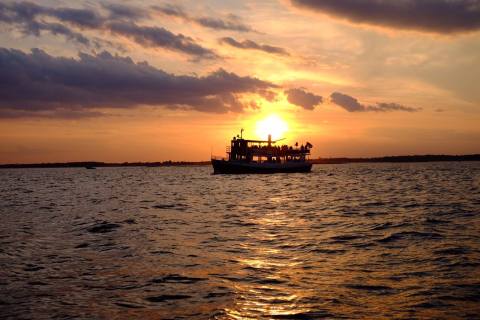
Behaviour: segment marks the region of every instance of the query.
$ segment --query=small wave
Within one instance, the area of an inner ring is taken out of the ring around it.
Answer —
[[[156,255],[170,254],[174,254],[173,253],[172,251],[164,250],[154,250],[156,251],[152,251],[149,253]]]
[[[221,297],[229,296],[232,295],[232,292],[226,291],[228,292],[211,292],[205,295],[204,298],[207,299]]]
[[[419,308],[430,309],[443,308],[452,306],[451,304],[445,303],[441,301],[428,301],[430,302],[425,302],[417,304],[412,306],[414,308]]]
[[[459,255],[466,254],[470,251],[466,248],[456,247],[452,248],[448,248],[436,250],[432,253],[439,255]]]
[[[204,278],[189,277],[176,274],[171,274],[166,276],[159,278],[152,279],[151,282],[156,283],[179,283],[190,284],[198,282],[207,280],[208,279]]]
[[[363,206],[370,207],[382,207],[386,205],[386,203],[380,201],[376,201],[374,202],[368,202],[363,204]]]
[[[381,243],[389,243],[394,242],[405,239],[422,239],[426,240],[431,239],[442,239],[443,237],[441,234],[432,232],[422,232],[408,231],[404,231],[402,232],[394,233],[388,236],[377,241]]]
[[[343,254],[347,251],[343,249],[313,249],[309,251],[312,252],[318,253],[331,254]]]
[[[327,312],[328,311],[307,311],[309,312],[305,312],[286,314],[274,314],[269,316],[269,318],[276,319],[291,319],[295,320],[300,319],[298,320],[311,319],[327,319],[338,318],[338,316]]]
[[[127,224],[137,224],[136,220],[132,218],[130,218],[123,221],[123,222]]]
[[[159,204],[152,206],[152,208],[161,209],[168,209],[175,208],[175,205],[173,204]]]
[[[33,272],[38,271],[44,269],[44,267],[36,265],[26,265],[28,266],[23,269],[24,271]]]
[[[412,203],[408,204],[405,204],[400,207],[407,209],[420,207],[421,205],[417,203]]]
[[[170,300],[178,300],[191,298],[191,296],[190,295],[176,294],[162,294],[164,295],[146,297],[145,300],[149,301],[150,302],[162,302]]]
[[[39,281],[29,281],[28,284],[34,286],[44,286],[49,284],[47,283],[46,283]]]
[[[438,219],[432,218],[428,218],[424,221],[428,224],[441,224],[448,223],[449,221]]]
[[[337,236],[334,236],[329,239],[334,240],[334,242],[347,242],[353,240],[355,240],[361,238],[360,236],[356,235],[341,235]]]
[[[391,294],[395,292],[395,289],[392,288],[388,286],[380,285],[373,285],[353,284],[346,284],[345,287],[350,289],[366,291],[377,294]]]
[[[121,227],[119,224],[107,222],[108,221],[104,221],[91,227],[87,229],[89,232],[94,233],[106,233],[114,231],[116,229]]]
[[[144,308],[143,306],[135,304],[124,302],[115,302],[115,304],[121,307],[135,309]]]
[[[175,203],[177,204],[157,204],[152,206],[152,208],[157,209],[173,209],[181,211],[185,211],[187,207],[185,204],[179,203]]]
[[[264,279],[256,280],[255,282],[259,284],[272,285],[278,284],[282,284],[286,282],[286,281],[278,279],[272,278],[268,278]]]

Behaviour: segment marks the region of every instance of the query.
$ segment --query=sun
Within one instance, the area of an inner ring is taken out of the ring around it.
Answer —
[[[264,140],[268,139],[268,135],[271,134],[272,140],[276,140],[282,138],[284,138],[284,134],[288,131],[288,126],[287,122],[277,115],[273,114],[261,120],[257,121],[256,126],[256,134],[259,138]]]

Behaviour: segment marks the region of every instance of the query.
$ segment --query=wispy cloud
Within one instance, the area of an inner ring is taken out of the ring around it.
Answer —
[[[107,25],[110,31],[114,34],[125,36],[146,47],[159,47],[171,50],[185,53],[198,58],[205,58],[214,59],[219,57],[211,50],[203,47],[195,42],[192,38],[179,34],[175,34],[162,27],[151,27],[139,26],[134,23],[122,22],[112,22]]]
[[[405,106],[395,103],[376,103],[376,105],[366,105],[362,104],[355,98],[351,96],[339,92],[335,92],[330,95],[331,102],[341,107],[349,112],[389,112],[393,111],[416,112],[421,110],[418,108],[414,108]]]
[[[102,4],[103,7],[109,11],[110,17],[112,19],[118,20],[121,19],[126,19],[130,21],[136,21],[151,17],[148,12],[148,11],[142,8],[138,7],[134,7],[122,4],[110,3]]]
[[[272,54],[280,55],[285,56],[289,56],[289,54],[284,48],[263,44],[259,44],[251,40],[238,41],[231,37],[225,37],[218,40],[223,44],[227,44],[236,48],[242,49],[257,50]]]
[[[152,9],[156,10],[156,11],[165,15],[181,18],[186,21],[192,22],[204,27],[212,29],[221,30],[226,30],[242,32],[250,32],[254,31],[251,27],[242,22],[238,16],[231,14],[224,17],[216,17],[198,16],[200,17],[193,16],[188,13],[181,7],[177,5],[171,5],[167,4],[162,6],[152,6]]]

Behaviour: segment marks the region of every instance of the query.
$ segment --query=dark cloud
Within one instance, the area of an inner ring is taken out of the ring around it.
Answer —
[[[51,56],[40,49],[33,49],[31,53],[25,53],[19,50],[0,48],[0,106],[1,114],[6,117],[56,114],[65,116],[71,111],[75,117],[92,116],[101,108],[130,108],[144,105],[191,109],[203,112],[223,113],[228,112],[241,112],[244,107],[241,97],[245,93],[260,94],[266,90],[276,88],[274,84],[250,77],[242,77],[222,69],[202,77],[173,75],[151,66],[147,62],[135,63],[128,57],[113,56],[107,52],[96,55],[80,54],[78,59]]]
[[[109,12],[109,16],[103,16],[93,10],[87,9],[61,8],[52,8],[40,6],[29,2],[19,2],[21,3],[0,4],[0,22],[19,27],[22,33],[32,35],[39,36],[42,31],[49,32],[55,35],[63,35],[68,39],[86,45],[90,44],[89,38],[71,28],[105,31],[108,31],[116,35],[121,35],[129,38],[143,46],[160,48],[180,52],[194,57],[198,59],[213,59],[218,57],[213,51],[198,44],[193,38],[180,34],[175,34],[162,27],[140,26],[135,23],[139,19],[149,16],[143,10],[123,5],[103,5]],[[59,22],[43,21],[43,17],[55,18]]]
[[[103,112],[86,110],[59,109],[40,111],[36,111],[20,110],[12,108],[6,108],[4,109],[0,107],[0,119],[9,119],[32,118],[37,118],[60,119],[69,119],[74,120],[90,118],[97,118],[103,116],[107,116],[107,114]]]
[[[68,40],[71,40],[82,44],[86,46],[90,46],[90,40],[80,33],[76,32],[62,24],[58,23],[40,23],[38,27],[39,29],[51,32],[54,35],[61,35],[65,36]]]
[[[289,53],[284,49],[280,47],[277,47],[263,44],[259,44],[251,40],[245,40],[240,42],[230,37],[225,37],[220,39],[220,43],[228,44],[229,45],[237,48],[244,49],[250,49],[263,51],[268,53],[286,56],[289,56]]]
[[[308,110],[314,110],[315,106],[316,106],[322,103],[323,99],[322,97],[306,91],[302,88],[291,88],[293,89],[286,90],[285,93],[287,95],[287,99],[289,103],[296,105]]]
[[[333,92],[330,96],[332,102],[350,112],[359,112],[366,111],[366,107],[358,102],[358,100],[348,95],[337,92]]]
[[[430,32],[443,33],[450,33],[474,31],[480,29],[480,0],[406,0],[390,1],[368,0],[361,1],[357,0],[324,0],[320,1],[312,0],[291,0],[292,4],[308,9],[325,13],[329,15],[340,17],[356,23],[363,23],[396,28],[411,29]]]
[[[359,103],[357,99],[351,96],[337,92],[333,92],[330,96],[332,102],[337,105],[343,108],[349,112],[388,112],[393,111],[416,112],[421,109],[404,106],[396,103],[378,103],[375,105],[366,105]]]
[[[36,36],[40,36],[41,31],[46,31],[56,35],[63,35],[68,39],[88,46],[90,43],[89,39],[80,33],[75,31],[60,23],[56,22],[46,22],[37,20],[36,17],[43,14],[51,15],[54,10],[42,7],[32,3],[26,2],[22,2],[20,3],[4,4],[0,3],[0,22],[1,22],[11,25],[18,25],[22,33]],[[68,16],[69,13],[64,10],[58,12],[58,16]],[[82,14],[80,14],[78,19],[82,19]]]
[[[368,106],[367,109],[369,111],[385,112],[390,111],[397,111],[414,112],[419,111],[419,109],[405,106],[395,103],[378,103],[374,106]]]
[[[149,17],[148,12],[141,8],[129,6],[121,4],[103,4],[103,7],[109,11],[111,19],[119,20],[120,19],[126,19],[130,21],[135,21],[143,19]]]
[[[271,102],[275,101],[277,97],[277,93],[271,90],[260,90],[258,93],[266,100],[270,102]]]
[[[105,18],[101,16],[93,10],[85,9],[63,8],[44,8],[44,12],[41,12],[45,15],[48,15],[56,18],[63,22],[66,22],[78,27],[85,28],[90,28],[94,29],[99,28],[104,24]]]
[[[180,34],[175,34],[162,27],[151,27],[139,26],[134,23],[118,22],[114,22],[107,25],[112,33],[122,35],[130,38],[141,45],[149,47],[160,47],[181,52],[200,58],[214,59],[219,57],[214,52],[199,45],[191,38]]]
[[[199,17],[195,17],[190,15],[181,7],[176,5],[171,5],[167,4],[163,6],[153,6],[152,8],[158,12],[170,16],[181,18],[187,21],[195,23],[204,27],[219,30],[227,30],[243,32],[250,32],[254,31],[252,28],[242,22],[240,18],[235,15],[231,14],[223,18],[207,17],[203,16]]]

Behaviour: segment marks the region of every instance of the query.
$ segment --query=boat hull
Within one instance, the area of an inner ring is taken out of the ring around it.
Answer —
[[[218,160],[212,159],[212,165],[214,169],[214,174],[259,174],[282,173],[296,173],[303,172],[303,173],[311,171],[312,164],[307,162],[298,162],[276,163],[250,163],[246,162],[234,161]]]

